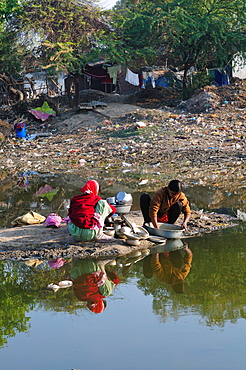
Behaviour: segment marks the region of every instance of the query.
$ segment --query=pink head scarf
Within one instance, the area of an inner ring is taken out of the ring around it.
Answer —
[[[87,182],[81,189],[81,193],[84,194],[92,194],[97,195],[99,192],[99,184],[98,182],[94,180],[91,180]]]

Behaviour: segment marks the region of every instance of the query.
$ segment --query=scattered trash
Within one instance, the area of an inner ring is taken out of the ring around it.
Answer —
[[[83,166],[88,162],[84,159],[80,159],[79,161],[79,165],[82,166]]]
[[[132,187],[143,184],[138,178],[155,174],[158,166],[158,174],[148,182],[156,188],[172,178],[183,176],[187,185],[216,186],[220,190],[234,194],[234,190],[244,181],[246,167],[244,166],[246,133],[245,128],[246,116],[245,112],[246,84],[244,80],[236,80],[233,84],[220,87],[209,86],[196,93],[178,107],[173,89],[151,90],[149,99],[140,99],[141,91],[135,97],[141,108],[114,117],[114,111],[110,119],[93,114],[95,120],[87,118],[91,113],[77,114],[73,111],[69,112],[65,106],[61,108],[66,115],[40,124],[29,117],[25,122],[25,115],[31,107],[41,106],[43,102],[32,105],[28,101],[18,112],[11,108],[1,110],[5,123],[0,120],[0,133],[10,132],[11,139],[2,147],[0,165],[2,170],[6,169],[15,174],[28,168],[37,169],[40,174],[50,173],[71,174],[78,176],[81,169],[86,164],[87,176],[103,177],[107,170],[107,183],[126,183]],[[23,141],[12,137],[14,123],[22,122],[27,125],[28,134]],[[135,132],[136,125],[143,126],[142,122],[149,128]],[[150,123],[154,121],[154,129],[150,130]],[[24,188],[26,184],[21,180],[19,185]],[[47,194],[47,198],[52,199],[52,194]],[[53,130],[58,130],[53,136]],[[95,96],[95,101],[100,98]]]
[[[19,175],[20,179],[21,180],[18,180],[17,184],[19,187],[23,187],[24,188],[28,186],[29,184],[28,177],[27,173],[22,173]]]
[[[237,214],[236,214],[238,219],[244,221],[246,221],[246,213],[239,210],[237,210]]]
[[[137,184],[140,185],[144,185],[148,183],[148,179],[143,179]]]
[[[24,178],[20,180],[17,182],[17,184],[20,188],[21,187],[25,188],[26,187],[29,185],[28,179],[26,178]]]
[[[17,123],[14,125],[14,129],[17,137],[20,138],[25,138],[26,136],[26,127],[25,123],[23,123],[19,122],[21,123]]]
[[[55,292],[56,292],[60,289],[68,288],[72,286],[73,284],[73,282],[69,280],[63,280],[59,282],[58,285],[53,283],[47,285],[47,289],[51,289]]]
[[[62,280],[64,281],[60,281],[58,284],[60,288],[67,288],[72,286],[73,284],[73,282],[69,280]]]
[[[146,123],[142,122],[143,121],[138,121],[137,123],[136,121],[137,128],[142,128],[146,127]]]
[[[51,284],[48,284],[47,288],[53,290],[55,292],[56,292],[60,289],[59,285],[53,283],[49,283]]]
[[[50,201],[52,201],[54,196],[58,193],[59,189],[59,187],[55,189],[54,189],[49,185],[46,184],[45,186],[40,188],[35,194],[35,196],[45,197]]]
[[[50,267],[51,268],[55,269],[59,269],[61,267],[66,263],[68,262],[64,259],[60,257],[55,260],[49,261],[48,262],[48,263]]]
[[[34,109],[30,109],[29,112],[35,116],[35,118],[39,119],[42,121],[44,121],[48,119],[50,115],[51,116],[56,117],[56,115],[55,111],[51,108],[49,106],[47,102],[45,101],[42,106]]]

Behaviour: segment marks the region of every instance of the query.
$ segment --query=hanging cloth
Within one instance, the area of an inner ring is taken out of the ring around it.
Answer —
[[[108,72],[110,76],[113,80],[113,82],[114,86],[117,82],[117,78],[118,66],[116,65],[117,66],[112,66],[107,68]]]
[[[126,81],[135,86],[139,86],[140,81],[139,80],[139,75],[134,73],[127,68],[127,72],[126,74],[125,81]]]

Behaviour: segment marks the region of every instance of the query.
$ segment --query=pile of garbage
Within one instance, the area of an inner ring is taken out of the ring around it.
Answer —
[[[5,108],[5,120],[0,121],[0,129],[2,133],[0,165],[3,172],[16,174],[27,171],[35,171],[39,173],[53,173],[64,176],[86,174],[88,178],[95,177],[107,184],[125,183],[133,188],[154,189],[173,178],[182,178],[187,185],[209,185],[222,188],[229,193],[242,188],[246,174],[244,163],[246,155],[245,150],[246,131],[244,106],[246,101],[246,81],[237,79],[233,84],[220,87],[207,87],[196,94],[189,100],[175,108],[149,109],[133,106],[132,111],[116,116],[120,106],[123,112],[125,104],[107,103],[107,107],[102,107],[101,114],[74,111],[63,105],[59,106],[56,99],[51,105],[51,99],[46,103],[56,112],[56,116],[50,116],[44,121],[36,118],[28,111],[42,106],[43,100],[30,103],[22,102],[14,107]],[[16,137],[13,127],[17,121],[26,123],[27,136],[26,140]],[[106,118],[108,111],[113,116]],[[96,99],[96,93],[90,96]],[[101,100],[104,93],[99,93]]]

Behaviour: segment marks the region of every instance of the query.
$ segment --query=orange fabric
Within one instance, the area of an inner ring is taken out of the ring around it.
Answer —
[[[150,202],[149,213],[150,218],[157,216],[158,212],[161,218],[165,213],[167,213],[169,209],[171,206],[179,201],[182,205],[182,212],[186,215],[191,213],[189,202],[184,193],[180,192],[174,197],[170,199],[168,195],[168,187],[163,187],[156,191],[156,192],[153,196]]]

